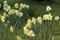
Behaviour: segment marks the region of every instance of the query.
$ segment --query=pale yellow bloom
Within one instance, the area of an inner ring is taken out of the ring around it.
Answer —
[[[13,10],[9,10],[8,14],[11,15],[9,14],[14,14],[15,12],[14,8]]]
[[[1,21],[4,22],[5,22],[6,17],[5,16],[1,16]]]
[[[13,33],[14,29],[11,25],[9,29],[10,31],[11,32]]]
[[[59,16],[55,16],[55,20],[59,20],[60,18]]]
[[[37,22],[39,22],[41,24],[42,23],[42,19],[43,18],[39,17],[37,18]]]
[[[43,20],[52,20],[52,17],[54,17],[50,14],[46,14],[43,16]]]
[[[31,31],[29,31],[27,35],[31,37],[34,37],[35,35],[32,29]]]
[[[23,4],[25,9],[26,7],[28,10],[29,6],[30,5]]]
[[[47,15],[45,15],[47,14],[43,15],[43,20],[47,20]]]
[[[7,12],[12,9],[11,8],[9,5],[3,8],[3,9]]]
[[[22,29],[24,30],[24,34],[27,35],[30,30],[25,27]]]
[[[23,16],[23,13],[21,12],[20,11],[18,16],[21,17]]]
[[[21,11],[23,7],[24,8],[25,5],[22,3],[20,5],[20,9]]]
[[[22,8],[27,8],[28,10],[29,7],[30,6],[22,3],[20,5],[20,10],[24,9]]]
[[[32,21],[35,25],[36,21],[36,20],[33,16]]]
[[[3,14],[6,18],[8,15],[5,11]]]
[[[19,7],[18,3],[15,3],[14,7],[17,8]]]
[[[15,14],[18,15],[19,15],[19,10],[15,10]]]
[[[17,40],[21,40],[23,39],[19,36],[15,36],[17,37]]]
[[[29,18],[27,21],[27,24],[33,23],[32,22]]]
[[[52,17],[54,17],[50,14],[47,15],[47,20],[52,20]]]
[[[4,3],[5,4],[7,4],[7,1],[5,0]]]
[[[32,23],[31,25],[31,23],[27,24],[24,26],[27,28],[31,28]]]
[[[49,11],[53,9],[49,6],[47,6],[46,9],[46,11]]]

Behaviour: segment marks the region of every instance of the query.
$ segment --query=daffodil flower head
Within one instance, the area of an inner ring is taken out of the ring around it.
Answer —
[[[35,25],[36,21],[36,20],[33,16],[32,20],[32,24],[33,22]]]
[[[14,7],[17,8],[19,7],[18,3],[15,3]]]
[[[21,17],[23,16],[23,13],[21,12],[20,11],[18,16]]]
[[[47,15],[47,20],[52,20],[52,17],[54,17],[50,14]]]
[[[1,21],[4,22],[5,22],[6,17],[5,16],[1,16]]]
[[[55,20],[59,20],[60,18],[59,16],[55,16]]]
[[[24,30],[24,34],[27,35],[30,30],[25,27],[22,29]]]
[[[46,9],[46,11],[49,11],[53,9],[49,6],[47,6]]]
[[[14,30],[14,29],[11,25],[9,29],[11,33],[12,32],[13,34]]]
[[[27,22],[27,24],[32,23],[31,19],[28,19]]]
[[[37,19],[37,23],[38,21],[41,25],[42,23],[42,19],[43,18],[39,17]]]
[[[50,14],[46,14],[43,16],[43,20],[52,20],[52,17],[54,17]]]
[[[19,36],[16,36],[17,40],[21,40],[23,39]]]
[[[31,31],[28,32],[30,33],[26,34],[31,37],[34,37],[35,35],[32,29]]]
[[[47,20],[47,14],[46,14],[44,15],[43,16],[43,20]]]

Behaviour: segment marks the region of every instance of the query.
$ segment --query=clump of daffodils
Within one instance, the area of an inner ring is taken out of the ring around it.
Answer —
[[[24,34],[28,36],[33,37],[35,36],[35,32],[34,34],[33,30],[30,30],[32,24],[32,20],[28,19],[27,22],[28,23],[24,26],[23,31],[24,29]]]
[[[46,9],[46,11],[49,11],[53,9],[49,6],[47,6]]]
[[[35,36],[35,32],[34,34],[33,30],[29,30],[28,28],[24,27],[24,34],[30,37],[34,37]]]
[[[16,39],[18,40],[22,40],[22,39],[20,36],[16,36]]]
[[[3,8],[7,13],[11,8],[11,6],[9,6],[6,0],[4,2]]]
[[[59,20],[60,18],[59,16],[55,16],[55,20]]]
[[[29,5],[28,5],[21,3],[20,5],[20,9],[21,11],[24,7],[25,8],[29,9]]]
[[[44,15],[43,16],[43,20],[52,20],[52,17],[54,17],[50,14],[46,14]]]
[[[13,34],[14,30],[14,29],[11,25],[9,29],[11,33],[12,32]]]

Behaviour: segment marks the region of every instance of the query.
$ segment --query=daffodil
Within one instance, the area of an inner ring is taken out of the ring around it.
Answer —
[[[15,3],[14,7],[17,8],[18,8],[19,4],[18,6],[18,3]]]
[[[6,17],[5,16],[1,16],[1,21],[4,22],[5,22]]]
[[[42,23],[42,19],[43,18],[39,17],[37,18],[37,22],[39,22],[41,24]]]
[[[29,9],[29,5],[23,4],[25,6],[23,7]]]
[[[10,31],[11,32],[13,33],[14,29],[11,25],[9,29]]]
[[[24,26],[27,28],[31,28],[32,23],[31,25],[31,23],[27,24]]]
[[[27,35],[31,37],[34,37],[35,35],[32,29],[31,31],[29,31]]]
[[[59,16],[55,16],[55,20],[59,20],[60,18]]]
[[[7,4],[7,0],[5,0],[4,3],[5,4]]]
[[[15,14],[18,15],[19,15],[19,10],[15,10]]]
[[[33,16],[32,21],[35,25],[36,21],[36,20]]]
[[[8,4],[7,6],[3,8],[7,13],[8,11],[12,9],[11,8]]]
[[[29,7],[30,6],[22,3],[20,5],[20,10],[22,10],[24,8],[28,9]]]
[[[49,6],[47,6],[46,9],[46,11],[49,11],[53,9]]]
[[[47,20],[47,14],[46,14],[44,15],[43,16],[43,20]]]
[[[30,30],[25,27],[22,29],[24,30],[24,34],[27,35]]]
[[[52,20],[52,17],[54,17],[50,14],[46,14],[43,16],[43,20]]]
[[[21,12],[20,11],[18,16],[21,17],[23,16],[23,13]]]
[[[27,21],[27,24],[33,23],[32,22],[29,18]]]
[[[50,14],[47,15],[47,20],[52,20],[52,17],[54,17]]]
[[[21,40],[23,39],[19,36],[16,36],[17,40]]]
[[[15,10],[13,9],[11,10],[8,11],[9,16],[10,14],[14,14],[15,12]]]

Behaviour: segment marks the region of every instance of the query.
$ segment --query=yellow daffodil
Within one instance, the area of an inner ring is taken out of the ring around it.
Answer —
[[[47,6],[46,9],[46,11],[49,11],[53,9],[49,6]]]
[[[18,15],[19,15],[19,10],[15,10],[15,14]]]
[[[29,9],[29,5],[26,5],[26,8]]]
[[[42,19],[43,18],[39,17],[37,18],[37,22],[39,22],[41,24],[42,23]]]
[[[18,16],[21,17],[23,16],[23,13],[21,12],[20,11]]]
[[[43,15],[43,20],[47,20],[47,15],[45,15],[47,14]]]
[[[17,8],[18,8],[18,3],[15,3],[14,7]]]
[[[11,25],[9,29],[10,31],[11,32],[13,33],[14,29]]]
[[[6,17],[5,16],[1,16],[1,21],[4,22],[5,22]]]
[[[32,21],[35,25],[36,21],[36,20],[33,16]]]
[[[22,3],[20,5],[20,10],[24,9],[22,8],[27,8],[28,10],[29,7],[30,6]]]
[[[52,17],[54,17],[50,14],[47,15],[47,20],[52,20]]]
[[[24,30],[24,34],[27,35],[30,30],[29,30],[25,27],[22,29]]]
[[[31,25],[31,23],[27,24],[24,26],[27,28],[31,28],[32,23]]]
[[[29,18],[27,21],[27,24],[33,23],[32,22]]]
[[[9,14],[14,14],[15,12],[14,8],[13,10],[9,10],[8,14],[11,15]]]
[[[34,37],[35,35],[32,29],[31,31],[29,31],[27,35],[31,37]]]
[[[17,40],[21,40],[23,39],[19,36],[16,36]]]
[[[43,20],[52,20],[52,17],[54,17],[50,14],[46,14],[43,16]]]
[[[5,0],[4,3],[5,4],[7,4],[7,1]]]
[[[59,16],[55,16],[55,20],[59,20],[60,18]]]
[[[12,9],[11,8],[8,4],[7,6],[3,8],[7,13],[8,11]]]

